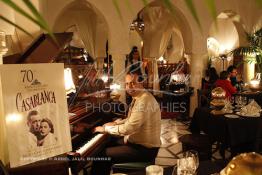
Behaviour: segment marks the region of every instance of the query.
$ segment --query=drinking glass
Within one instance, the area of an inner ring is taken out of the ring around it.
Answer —
[[[187,157],[189,162],[188,161],[189,165],[189,166],[195,173],[199,165],[199,161],[198,152],[194,150],[190,150],[190,151],[185,152],[187,153]]]
[[[244,97],[244,95],[241,99],[242,103],[241,101],[242,106],[247,105],[247,97]]]
[[[199,161],[198,154],[196,151],[192,150],[188,151],[187,151],[182,154],[182,158],[177,160],[177,175],[194,175],[199,165]]]
[[[149,165],[151,166],[147,166],[146,169],[146,175],[163,175],[163,168],[161,166],[155,165]]]
[[[235,106],[241,108],[242,104],[242,96],[236,96],[235,99],[236,97],[235,101],[236,99],[236,103],[237,105]]]

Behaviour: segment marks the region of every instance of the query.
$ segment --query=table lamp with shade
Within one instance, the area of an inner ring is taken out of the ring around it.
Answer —
[[[255,78],[254,78],[250,81],[249,86],[250,90],[255,91],[261,91],[262,89],[261,77],[261,73],[257,73]]]
[[[70,68],[65,68],[64,71],[64,75],[65,85],[66,93],[67,95],[71,93],[75,93],[76,92],[76,88],[74,84],[72,76],[72,72]]]
[[[110,95],[113,100],[115,101],[119,101],[120,96],[121,96],[119,92],[120,88],[121,88],[120,84],[114,83],[110,85],[110,90],[112,91]]]

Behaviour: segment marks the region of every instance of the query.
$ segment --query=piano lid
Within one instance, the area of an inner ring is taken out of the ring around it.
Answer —
[[[56,58],[64,49],[67,44],[72,40],[73,34],[72,32],[68,33],[54,33],[54,35],[57,41],[57,43],[54,42],[51,37],[47,34],[41,34],[24,52],[21,56],[17,56],[17,53],[13,58],[12,56],[4,57],[3,61],[5,65],[6,64],[25,63],[49,63],[54,62]]]

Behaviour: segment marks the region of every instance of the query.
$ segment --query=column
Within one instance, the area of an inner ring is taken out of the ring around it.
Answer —
[[[204,75],[204,70],[206,69],[207,65],[207,59],[208,61],[207,53],[194,53],[188,55],[191,57],[190,61],[190,86],[193,87],[194,87],[194,92],[190,99],[190,115],[192,118],[195,108],[196,108],[198,104],[196,103],[198,102],[197,97],[197,89],[201,89],[201,82],[202,78]]]
[[[5,32],[4,32],[0,30],[0,65],[3,64],[3,56],[7,53],[8,49],[6,46],[5,36]]]
[[[244,62],[243,65],[244,63],[243,69],[244,67],[243,73],[243,77],[242,77],[244,82],[249,83],[251,79],[253,79],[255,76],[255,63],[250,63]]]
[[[160,90],[158,70],[157,60],[155,58],[152,58],[148,59],[148,87],[149,89],[153,89],[153,94],[156,95],[160,95]]]
[[[153,72],[154,68],[153,70],[154,66],[153,68],[154,64],[153,66],[153,58],[149,58],[147,62],[148,62],[148,77],[147,86],[149,89],[153,89],[153,83],[154,79]]]
[[[7,141],[5,129],[5,123],[4,125],[5,119],[3,115],[2,116],[3,111],[2,106],[3,108],[2,98],[0,98],[0,158],[3,162],[5,166],[6,163],[8,163],[8,158]],[[1,31],[0,32],[0,65],[3,64],[3,56],[7,53],[8,49],[6,47],[5,37],[5,33]],[[2,91],[0,88],[0,97],[2,97]]]
[[[126,98],[125,83],[125,74],[126,76],[125,67],[125,62],[126,54],[112,54],[113,64],[113,82],[119,84],[120,84],[120,90],[119,92],[121,96],[120,97],[120,101],[124,103],[126,102]]]

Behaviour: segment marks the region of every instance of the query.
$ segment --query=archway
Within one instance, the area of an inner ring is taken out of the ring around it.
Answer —
[[[83,46],[92,57],[96,59],[96,58],[105,57],[106,55],[106,43],[108,39],[109,32],[108,25],[103,15],[92,5],[88,2],[84,0],[78,0],[80,1],[75,1],[67,5],[59,14],[53,27],[54,32],[61,32],[72,31],[72,27],[74,33],[76,33],[75,39],[82,40]],[[81,41],[73,41],[80,44]]]
[[[224,11],[217,16],[217,22],[215,25],[215,21],[211,26],[209,32],[209,37],[207,40],[207,48],[211,62],[210,62],[214,68],[215,67],[218,72],[225,70],[228,66],[233,64],[233,60],[230,56],[226,58],[221,56],[226,55],[231,51],[231,50],[239,46],[239,36],[240,26],[235,24],[239,24],[239,15],[236,14],[230,11]]]
[[[183,57],[185,52],[191,52],[192,48],[192,33],[189,24],[184,16],[179,9],[175,7],[175,15],[169,11],[163,3],[159,1],[154,1],[150,3],[139,12],[131,25],[131,26],[139,35],[137,43],[138,48],[142,46],[138,43],[143,43],[142,54],[142,59],[147,60],[147,62],[150,62],[148,71],[152,76],[149,75],[149,82],[154,82],[151,84],[149,83],[148,85],[155,90],[159,90],[159,85],[157,85],[158,80],[158,74],[157,59],[163,56],[172,63],[177,62]],[[131,31],[130,40],[133,35],[134,31]]]

